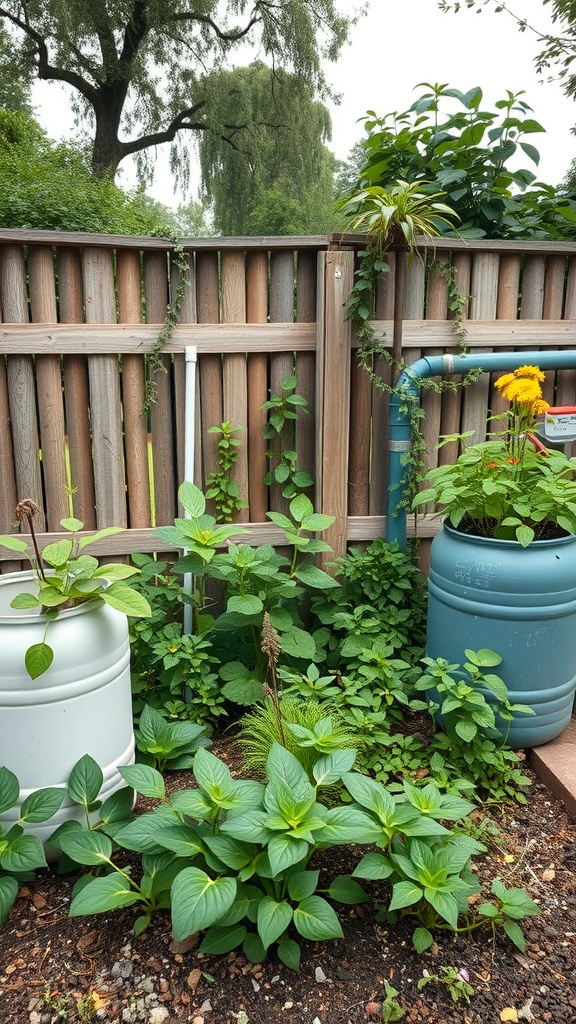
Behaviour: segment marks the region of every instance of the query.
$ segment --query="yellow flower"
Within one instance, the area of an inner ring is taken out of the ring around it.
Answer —
[[[495,387],[502,390],[515,379],[513,373],[508,373],[499,378],[495,383]]]
[[[519,378],[527,378],[536,381],[544,382],[545,376],[544,372],[539,369],[539,367],[530,365],[525,365],[514,370],[514,375]]]
[[[537,416],[541,414],[546,412],[550,407],[549,403],[547,403],[543,398],[539,398],[533,401],[532,407],[532,411],[533,415]]]
[[[508,401],[531,405],[537,400],[542,398],[542,394],[539,383],[534,380],[523,378],[515,378],[503,388],[503,395]]]

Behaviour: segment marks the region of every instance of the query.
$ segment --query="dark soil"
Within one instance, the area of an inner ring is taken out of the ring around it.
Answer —
[[[442,933],[433,949],[419,957],[412,949],[410,922],[393,927],[378,925],[371,905],[339,908],[345,939],[323,943],[304,942],[301,973],[290,972],[273,956],[264,964],[252,965],[239,952],[220,957],[199,955],[197,935],[178,945],[171,940],[169,916],[158,917],[141,937],[133,936],[133,908],[87,918],[67,918],[73,877],[59,877],[53,869],[39,874],[37,881],[24,886],[0,935],[0,1021],[4,1024],[51,1024],[56,1021],[104,1021],[108,1024],[175,1024],[180,1021],[202,1024],[346,1024],[383,1019],[375,1004],[382,1002],[385,979],[398,990],[405,1021],[438,1024],[496,1024],[502,1020],[562,1024],[576,1021],[576,826],[539,781],[535,780],[526,806],[511,805],[487,811],[497,827],[494,846],[477,863],[478,873],[486,884],[496,874],[509,886],[523,886],[540,906],[543,914],[525,925],[527,948],[523,955],[503,937],[493,939],[489,929],[464,938]],[[430,983],[420,992],[416,984],[425,969],[436,976],[443,967],[465,968],[475,991],[469,1005],[462,999],[454,1003],[445,987]],[[352,847],[325,852],[321,865],[327,877],[352,870],[362,853]],[[233,748],[227,743],[216,745],[214,750],[234,764]],[[185,772],[172,779],[170,789],[190,785]],[[94,1014],[85,1011],[87,993],[93,997]],[[383,889],[373,889],[376,901]]]

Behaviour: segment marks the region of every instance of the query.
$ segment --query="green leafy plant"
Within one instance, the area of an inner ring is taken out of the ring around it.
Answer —
[[[355,748],[356,736],[343,721],[338,709],[328,703],[304,700],[282,693],[277,706],[269,696],[252,711],[244,715],[240,723],[238,743],[243,755],[243,763],[246,770],[262,776],[265,772],[267,759],[275,741],[285,747],[302,765],[309,779],[313,781],[313,770],[319,754],[341,749]]]
[[[384,995],[381,1012],[381,1018],[384,1024],[392,1024],[403,1019],[406,1014],[406,1010],[401,1005],[398,1001],[399,991],[394,988],[385,978],[384,980]]]
[[[208,477],[205,495],[208,500],[212,500],[217,511],[219,520],[223,522],[232,522],[234,513],[248,507],[247,503],[241,497],[237,482],[231,478],[231,471],[236,463],[242,442],[236,435],[245,427],[233,427],[227,421],[218,426],[210,427],[208,432],[220,435],[217,448],[218,454],[218,470],[213,471]]]
[[[314,485],[314,480],[307,471],[297,469],[297,454],[293,447],[294,437],[291,430],[295,425],[300,411],[309,414],[310,410],[306,399],[296,393],[296,376],[292,375],[284,379],[281,385],[281,395],[271,394],[270,399],[260,407],[267,412],[267,420],[263,433],[265,439],[269,441],[269,447],[265,455],[270,461],[270,469],[263,479],[268,486],[274,481],[279,484],[284,498],[291,499],[298,493]],[[286,447],[285,441],[288,430],[291,434],[290,447]]]
[[[0,823],[0,926],[7,917],[17,896],[20,881],[27,881],[33,878],[35,869],[47,866],[42,843],[36,836],[25,834],[24,826],[28,823],[39,823],[47,820],[58,811],[65,797],[65,789],[55,788],[47,788],[30,793],[23,801],[18,812],[18,818],[7,831]],[[11,809],[18,806],[20,791],[18,778],[3,765],[0,769],[0,814],[4,814]]]
[[[186,550],[175,566],[175,572],[193,573],[196,590],[193,598],[197,612],[196,625],[208,636],[221,663],[220,676],[224,681],[223,694],[229,700],[246,705],[253,704],[262,697],[262,686],[268,672],[268,662],[260,643],[265,613],[278,636],[283,657],[314,659],[317,655],[316,640],[304,627],[300,613],[303,595],[338,587],[337,582],[313,562],[314,556],[332,549],[314,535],[332,525],[334,517],[316,513],[310,500],[303,494],[296,495],[289,504],[289,515],[270,511],[267,516],[284,531],[287,545],[292,549],[290,559],[277,553],[269,544],[253,547],[248,544],[231,542],[231,535],[246,535],[248,531],[237,526],[217,525],[213,517],[206,515],[204,494],[193,485],[186,483],[179,490],[180,501],[189,514],[189,519],[176,520],[175,526],[157,529],[156,536]],[[205,587],[207,579],[217,579],[225,584],[226,609],[215,621],[204,614],[207,607]],[[227,541],[227,551],[219,550]]]
[[[201,725],[191,722],[167,721],[152,707],[145,705],[141,714],[139,726],[135,731],[136,746],[138,753],[137,758],[139,762],[151,765],[161,772],[167,769],[176,770],[192,767],[194,753],[200,747],[209,745],[210,741]]]
[[[25,592],[18,594],[10,604],[16,610],[40,609],[46,621],[43,639],[26,650],[25,667],[32,680],[49,670],[54,658],[54,652],[46,641],[48,625],[60,610],[89,602],[103,602],[131,617],[146,617],[152,613],[146,599],[126,581],[139,572],[136,567],[118,563],[99,566],[97,558],[83,553],[85,547],[104,537],[120,532],[120,528],[108,527],[90,536],[78,536],[78,531],[83,530],[83,523],[73,517],[62,519],[61,524],[71,537],[46,545],[40,553],[34,529],[34,517],[40,513],[39,507],[28,498],[17,503],[16,514],[18,520],[26,519],[31,534],[32,548],[26,541],[14,536],[0,536],[0,544],[9,549],[26,555],[34,570],[35,593]]]
[[[500,882],[493,883],[492,891],[497,901],[480,905],[475,916],[470,910],[469,897],[482,891],[477,877],[470,869],[470,858],[486,849],[470,837],[447,829],[443,822],[456,821],[470,812],[474,806],[458,796],[442,793],[431,783],[420,789],[405,779],[402,793],[394,796],[377,782],[350,772],[342,779],[356,806],[369,814],[381,832],[375,843],[385,853],[371,852],[366,854],[353,872],[354,877],[376,880],[387,880],[391,887],[391,899],[380,913],[380,919],[393,923],[399,917],[409,916],[417,919],[412,938],[416,951],[422,952],[432,945],[434,929],[470,932],[490,922],[494,934],[499,926],[518,948],[524,948],[523,934],[517,922],[529,914],[539,914],[539,909],[523,890],[506,890]]]
[[[80,863],[104,865],[109,873],[90,881],[75,895],[69,912],[74,916],[108,911],[121,906],[137,905],[143,910],[134,927],[138,933],[148,924],[153,913],[171,904],[173,932],[177,942],[196,931],[206,932],[199,949],[205,953],[226,953],[241,946],[248,959],[260,963],[274,944],[284,964],[298,970],[301,952],[293,933],[316,942],[343,935],[334,907],[318,892],[319,871],[307,867],[316,849],[342,843],[371,841],[376,832],[365,812],[342,806],[327,808],[319,801],[319,787],[333,785],[353,763],[354,751],[338,751],[320,757],[314,769],[315,784],[311,783],[299,762],[280,745],[273,745],[267,764],[267,783],[234,779],[223,762],[202,748],[195,754],[193,772],[198,788],[178,792],[168,799],[161,774],[144,764],[121,768],[125,780],[139,792],[160,801],[159,807],[115,833],[115,842],[125,849],[142,853],[143,876],[138,882],[131,872],[113,862],[111,840],[90,832],[62,837],[62,847]],[[342,876],[333,880],[325,894],[338,902],[357,903],[366,899],[358,883]]]
[[[500,377],[495,385],[510,402],[510,409],[505,415],[505,429],[497,438],[466,448],[453,465],[438,466],[426,475],[429,486],[414,498],[413,508],[429,502],[440,506],[450,525],[464,533],[507,540],[517,540],[524,548],[535,540],[576,533],[576,459],[567,457],[564,452],[545,449],[532,435],[536,416],[546,411],[549,405],[543,400],[541,385],[546,375],[536,366],[525,365]]]
[[[418,981],[418,989],[421,990],[428,984],[433,983],[439,986],[445,986],[451,997],[453,1002],[457,1002],[463,997],[468,1004],[475,990],[469,983],[469,975],[467,970],[463,968],[444,966],[439,969],[439,974],[433,974],[424,968],[423,975]]]
[[[531,139],[545,130],[531,115],[531,109],[519,93],[509,92],[496,102],[494,111],[485,109],[482,89],[477,86],[463,92],[444,83],[419,83],[423,90],[407,111],[394,111],[380,118],[370,110],[365,121],[364,165],[360,171],[356,189],[381,187],[386,190],[401,177],[415,188],[444,193],[446,202],[459,219],[457,233],[449,222],[436,221],[440,234],[498,238],[556,238],[571,237],[576,206],[554,188],[536,180],[536,175],[523,161],[538,165],[540,156]],[[519,157],[522,162],[514,167],[514,160]]]

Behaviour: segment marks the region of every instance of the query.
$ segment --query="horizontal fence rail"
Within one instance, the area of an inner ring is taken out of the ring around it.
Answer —
[[[239,430],[240,454],[232,474],[247,505],[235,518],[252,529],[252,542],[282,543],[283,536],[267,518],[267,512],[287,510],[279,484],[263,482],[270,465],[262,406],[292,374],[310,410],[287,424],[281,445],[297,453],[297,468],[309,472],[316,484],[308,493],[317,508],[337,518],[325,537],[340,556],[348,543],[363,543],[385,533],[388,396],[357,363],[355,334],[345,312],[358,252],[365,244],[364,236],[214,239],[183,239],[188,265],[179,322],[160,346],[159,340],[169,304],[175,302],[181,271],[173,243],[165,239],[0,229],[0,533],[17,532],[13,513],[18,499],[30,497],[44,510],[39,529],[41,542],[58,537],[61,519],[70,514],[72,484],[74,514],[92,531],[113,524],[126,530],[101,542],[94,552],[116,557],[157,548],[152,527],[170,523],[178,511],[177,489],[184,476],[184,427],[187,415],[195,418],[194,480],[202,489],[218,466],[216,427],[226,421]],[[473,350],[532,350],[537,364],[539,349],[576,348],[576,243],[436,240],[434,246],[421,244],[408,271],[404,301],[403,358],[408,365],[423,355]],[[455,445],[436,448],[439,436],[474,430],[473,440],[485,439],[487,417],[504,409],[487,374],[471,387],[438,393],[424,388],[422,398],[428,467],[454,460]],[[389,255],[389,270],[377,283],[373,328],[383,350],[391,350],[394,315],[394,254]],[[547,373],[545,398],[556,405],[576,403],[576,371]],[[195,347],[198,361],[194,396],[186,396],[184,362],[186,348]],[[419,517],[417,529],[425,565],[427,541],[440,527],[437,517]],[[390,384],[390,367],[384,356],[372,356],[373,373]],[[161,365],[152,372],[156,400],[145,410],[147,381],[155,352]],[[0,572],[20,567],[12,552],[0,548]]]

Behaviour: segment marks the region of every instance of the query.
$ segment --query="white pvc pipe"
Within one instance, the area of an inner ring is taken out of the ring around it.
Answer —
[[[197,346],[188,346],[185,351],[185,423],[184,446],[184,477],[186,481],[194,482],[195,444],[196,376],[197,354]],[[192,606],[187,603],[184,607],[184,635],[192,635]],[[184,576],[184,587],[192,594],[194,582],[192,574],[187,572]],[[185,512],[185,517],[189,517],[189,513]]]

